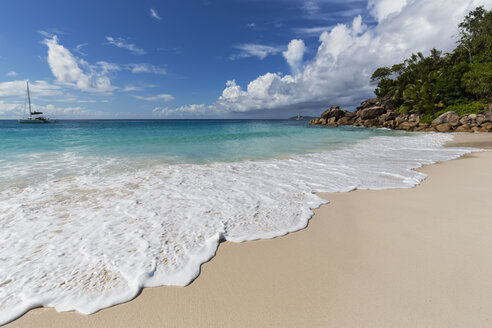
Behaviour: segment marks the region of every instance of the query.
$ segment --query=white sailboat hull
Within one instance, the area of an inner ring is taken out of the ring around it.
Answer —
[[[45,118],[37,118],[32,117],[34,118],[27,118],[19,119],[18,122],[20,123],[35,124],[39,124],[50,123],[50,120]]]

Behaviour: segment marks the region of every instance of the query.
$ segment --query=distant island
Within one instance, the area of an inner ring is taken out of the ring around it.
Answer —
[[[414,54],[403,62],[392,66],[379,68],[372,74],[371,81],[378,83],[374,92],[377,97],[362,102],[354,113],[333,106],[319,117],[309,123],[334,126],[347,125],[374,127],[384,127],[393,129],[448,132],[452,131],[473,132],[477,131],[488,132],[492,131],[492,11],[488,11],[481,6],[470,12],[458,26],[460,36],[457,47],[450,53],[443,54],[436,49],[432,49],[429,56],[425,57],[421,52]]]

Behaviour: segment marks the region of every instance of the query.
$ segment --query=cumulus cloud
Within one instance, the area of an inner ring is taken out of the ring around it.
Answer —
[[[134,95],[135,98],[140,100],[151,101],[170,101],[174,99],[174,98],[172,95],[168,94],[158,94],[154,96],[146,96],[148,97],[142,96]]]
[[[368,0],[368,9],[370,9],[372,15],[380,22],[389,16],[393,14],[397,14],[407,5],[407,0]]]
[[[239,52],[229,57],[233,60],[240,58],[257,57],[262,60],[268,56],[278,54],[283,50],[279,47],[258,44],[248,43],[244,43],[246,44],[241,44],[234,46],[235,49],[239,51]]]
[[[150,11],[150,13],[151,17],[157,19],[157,20],[161,20],[161,18],[155,9],[151,8]]]
[[[127,42],[126,39],[120,37],[118,38],[114,38],[110,36],[107,36],[106,39],[109,43],[110,44],[116,46],[116,47],[129,50],[132,54],[137,55],[142,55],[147,54],[145,50],[138,47],[135,44]]]
[[[305,44],[304,44],[303,40],[298,39],[294,39],[290,41],[290,42],[286,51],[283,52],[283,56],[291,68],[293,74],[297,74],[300,72],[300,68],[304,54],[306,50]]]
[[[98,62],[99,67],[90,64],[84,60],[76,57],[66,48],[62,45],[58,43],[58,38],[54,36],[50,39],[46,39],[42,42],[48,47],[48,55],[47,60],[53,74],[59,83],[76,88],[83,91],[98,92],[108,92],[114,89],[108,76],[109,71],[116,70],[115,65],[104,62]]]
[[[378,22],[376,26],[370,27],[365,26],[360,16],[354,17],[351,24],[339,24],[319,36],[319,45],[315,57],[299,68],[298,74],[286,75],[279,73],[267,73],[250,82],[244,89],[233,81],[228,81],[222,95],[209,107],[205,106],[208,113],[237,112],[244,112],[260,110],[282,111],[308,109],[314,112],[331,105],[338,105],[353,107],[362,100],[373,94],[374,85],[370,85],[370,76],[376,68],[401,62],[413,52],[426,52],[434,47],[448,52],[456,46],[457,26],[468,12],[483,4],[489,9],[492,5],[492,0],[473,0],[465,2],[461,0],[394,0],[369,0],[368,7]],[[298,48],[298,51],[293,50],[284,56],[290,64],[296,63],[302,53],[299,40],[293,40],[292,49]],[[189,109],[191,113],[197,110],[191,106],[183,106],[178,113]]]

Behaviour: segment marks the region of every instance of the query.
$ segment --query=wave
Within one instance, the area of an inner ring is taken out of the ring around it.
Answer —
[[[236,242],[263,238],[271,238],[304,228],[312,215],[312,209],[326,202],[314,193],[319,192],[345,192],[357,189],[411,188],[421,182],[426,176],[414,170],[423,165],[456,158],[473,150],[468,148],[443,148],[443,144],[453,137],[448,134],[423,134],[397,137],[381,136],[368,139],[346,148],[281,159],[200,165],[188,164],[161,164],[139,169],[111,171],[51,178],[22,187],[10,187],[0,192],[0,324],[8,322],[37,306],[53,307],[58,311],[74,310],[87,314],[134,298],[142,287],[169,285],[185,286],[198,276],[201,264],[213,257],[221,239]]]

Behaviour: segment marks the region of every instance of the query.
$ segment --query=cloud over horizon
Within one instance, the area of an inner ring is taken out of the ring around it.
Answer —
[[[173,109],[162,108],[157,112],[163,115],[176,115],[185,113],[205,115],[209,114],[214,115],[233,112],[247,112],[260,110],[275,111],[284,111],[290,109],[320,109],[332,105],[353,106],[373,94],[374,85],[370,84],[370,76],[376,68],[398,63],[415,52],[427,52],[434,47],[441,50],[450,51],[455,47],[457,36],[457,26],[468,12],[481,5],[492,5],[492,0],[474,0],[464,3],[460,0],[437,0],[433,1],[419,0],[368,0],[367,7],[378,23],[369,29],[364,23],[360,15],[354,17],[351,24],[338,24],[330,30],[323,31],[319,38],[319,45],[315,57],[302,65],[302,58],[306,49],[302,40],[294,39],[288,44],[288,50],[282,54],[292,70],[292,74],[273,73],[269,72],[250,82],[244,89],[233,80],[227,82],[221,96],[211,105],[188,105]],[[278,50],[258,50],[254,47],[244,47],[245,52],[250,56],[256,56],[261,59],[272,53],[278,53]],[[310,1],[305,9],[311,12],[320,12],[315,1]]]
[[[174,99],[174,97],[170,94],[156,94],[158,95],[150,96],[144,96],[134,95],[133,97],[140,100],[151,101],[170,101]]]

